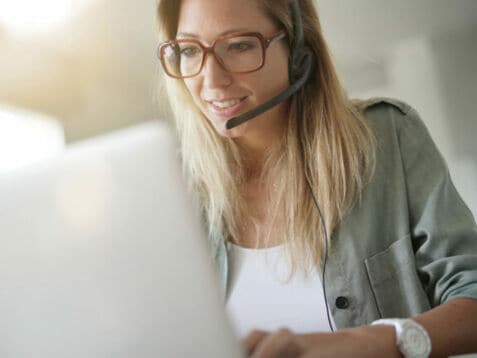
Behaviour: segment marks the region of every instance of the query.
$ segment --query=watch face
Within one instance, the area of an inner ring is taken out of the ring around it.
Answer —
[[[420,327],[413,324],[405,324],[402,331],[401,340],[401,346],[406,356],[411,356],[426,357],[429,353],[430,341],[427,335]]]

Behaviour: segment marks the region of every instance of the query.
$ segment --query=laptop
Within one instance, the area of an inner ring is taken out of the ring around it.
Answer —
[[[62,156],[0,178],[0,358],[42,357],[55,358],[78,357],[242,357],[243,353],[227,318],[204,229],[182,177],[177,147],[170,130],[162,122],[149,122],[71,145]]]

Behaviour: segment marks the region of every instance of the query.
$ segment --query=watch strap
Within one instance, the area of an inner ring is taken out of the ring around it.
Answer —
[[[423,326],[411,319],[404,319],[392,318],[390,319],[380,319],[371,323],[373,325],[383,324],[384,325],[391,325],[395,327],[396,337],[396,343],[399,350],[405,358],[428,358],[431,352],[431,341],[427,332]]]

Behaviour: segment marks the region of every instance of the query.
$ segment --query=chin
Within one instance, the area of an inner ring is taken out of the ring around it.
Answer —
[[[223,137],[232,138],[238,138],[243,136],[246,132],[247,126],[248,128],[248,123],[244,123],[238,126],[231,129],[226,129],[225,124],[226,126],[226,121],[222,121],[224,122],[218,122],[213,123],[213,125],[218,134]]]

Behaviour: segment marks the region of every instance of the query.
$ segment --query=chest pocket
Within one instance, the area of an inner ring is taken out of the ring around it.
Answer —
[[[378,311],[381,317],[409,317],[423,312],[430,309],[430,305],[418,275],[416,268],[414,254],[412,247],[410,234],[396,241],[386,249],[372,256],[365,260],[365,264],[369,280],[377,305]]]

